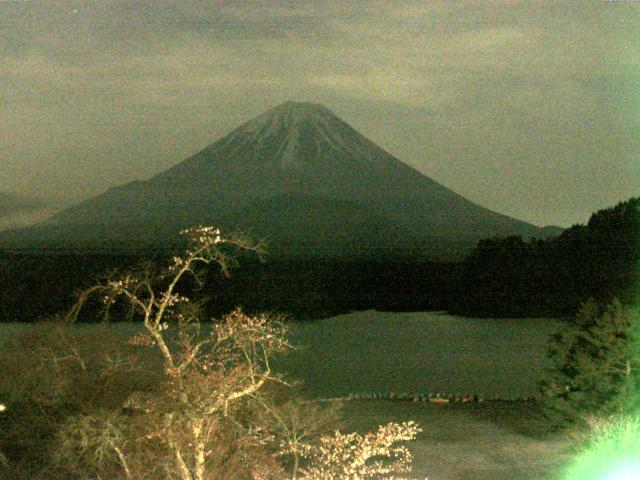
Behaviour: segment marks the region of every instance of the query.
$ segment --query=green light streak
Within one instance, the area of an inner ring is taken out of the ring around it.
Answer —
[[[596,426],[593,432],[593,438],[582,453],[580,453],[561,478],[561,480],[640,480],[640,415],[631,417],[625,417]]]

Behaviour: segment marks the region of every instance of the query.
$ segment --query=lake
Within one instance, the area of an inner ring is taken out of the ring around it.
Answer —
[[[547,339],[563,324],[557,319],[534,318],[526,319],[485,319],[458,317],[438,312],[391,313],[373,311],[363,311],[312,322],[296,324],[290,335],[291,343],[301,348],[275,364],[277,369],[288,372],[293,377],[304,381],[303,392],[314,398],[340,397],[353,393],[383,392],[408,393],[476,394],[492,397],[532,396],[537,393],[536,383],[546,362],[545,355]]]
[[[533,318],[527,319],[483,319],[454,316],[439,312],[390,313],[371,310],[352,313],[316,321],[292,323],[289,337],[296,350],[272,363],[275,369],[303,382],[302,393],[312,398],[328,398],[346,396],[352,393],[408,393],[475,394],[493,397],[531,396],[537,393],[536,382],[544,365],[547,338],[562,324],[558,319]],[[138,324],[114,323],[106,327],[118,335],[131,335],[142,327]],[[2,324],[1,341],[8,333],[28,328],[28,324]],[[105,325],[77,324],[79,330],[105,328]]]

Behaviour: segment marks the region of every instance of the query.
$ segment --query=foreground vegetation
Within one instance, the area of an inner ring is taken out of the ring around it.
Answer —
[[[640,311],[637,306],[624,305],[615,298],[610,304],[604,305],[591,301],[584,303],[573,322],[552,337],[548,353],[551,363],[541,382],[542,402],[551,425],[558,426],[573,432],[575,448],[573,452],[575,457],[563,475],[563,480],[587,480],[640,478],[640,423],[637,416],[640,411]]]
[[[5,373],[0,379],[0,470],[14,478],[37,478],[160,479],[203,480],[207,478],[300,478],[376,478],[409,472],[412,458],[409,449],[397,443],[414,440],[421,430],[413,421],[383,425],[366,434],[331,432],[337,421],[337,412],[300,399],[291,388],[291,380],[272,367],[275,359],[289,351],[286,322],[274,315],[248,314],[236,308],[214,322],[203,307],[207,291],[201,288],[212,275],[201,267],[217,264],[224,276],[235,262],[232,249],[259,252],[260,248],[242,237],[222,238],[218,230],[203,227],[186,231],[190,245],[183,255],[173,256],[167,268],[160,269],[152,262],[107,278],[84,290],[68,317],[47,321],[17,334],[2,348],[0,366]],[[587,453],[622,445],[634,451],[640,429],[633,414],[638,408],[640,325],[634,299],[628,289],[636,277],[623,275],[623,281],[580,307],[574,321],[552,337],[548,352],[550,364],[540,385],[542,407],[549,425],[565,432],[588,432],[581,442]],[[603,234],[614,224],[628,234],[639,209],[636,202],[628,202],[607,213],[603,221],[591,219],[588,239],[613,241],[619,259],[637,261],[631,238]],[[140,319],[142,328],[123,343],[107,332],[95,337],[68,326],[83,315],[95,316],[99,306],[105,318]],[[622,302],[610,296],[613,292],[622,292]],[[612,278],[607,274],[620,269],[600,272],[602,278]]]
[[[619,415],[640,410],[640,313],[637,308],[623,305],[615,298],[609,305],[601,305],[593,301],[585,302],[573,321],[551,337],[548,353],[551,362],[544,374],[540,387],[544,402],[551,418],[558,423],[577,422],[591,415]]]
[[[157,270],[151,265],[113,277],[84,291],[65,321],[73,321],[89,298],[96,297],[103,303],[106,320],[114,307],[142,320],[143,330],[123,344],[80,338],[59,321],[42,324],[18,337],[15,352],[24,353],[20,358],[2,357],[4,374],[0,390],[3,411],[0,439],[2,468],[14,478],[38,478],[161,479],[202,480],[210,478],[249,479],[292,478],[304,480],[394,477],[411,469],[410,450],[397,443],[413,440],[421,430],[414,422],[390,423],[364,435],[325,432],[335,423],[333,411],[304,403],[281,391],[288,381],[270,368],[271,357],[289,350],[283,323],[264,315],[250,316],[237,310],[203,330],[200,306],[178,292],[180,284],[188,278],[200,285],[199,265],[216,264],[226,273],[233,261],[228,248],[259,249],[243,238],[223,238],[219,231],[204,227],[187,230],[190,245],[183,256],[174,256],[168,269]]]

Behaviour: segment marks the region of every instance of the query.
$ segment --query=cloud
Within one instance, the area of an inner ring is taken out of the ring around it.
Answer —
[[[0,219],[19,214],[26,214],[47,207],[47,203],[44,199],[6,192],[0,192]]]
[[[583,216],[598,203],[613,203],[633,192],[632,152],[638,151],[638,79],[640,6],[625,2],[552,2],[296,1],[122,0],[0,2],[0,98],[0,189],[17,188],[29,192],[56,190],[82,196],[135,178],[145,178],[181,160],[248,118],[288,98],[325,102],[375,141],[379,141],[405,161],[478,202],[514,215],[567,224],[570,209]],[[562,178],[563,205],[552,202],[558,183],[547,172]],[[608,172],[609,189],[597,184],[595,172]],[[513,184],[499,194],[501,179],[508,176]],[[588,197],[585,184],[596,190]],[[608,166],[616,158],[617,171]]]

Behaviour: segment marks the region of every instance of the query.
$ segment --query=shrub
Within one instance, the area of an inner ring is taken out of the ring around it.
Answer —
[[[640,329],[638,311],[615,300],[607,306],[601,306],[592,301],[585,302],[577,314],[574,323],[568,325],[551,338],[547,355],[552,365],[545,371],[540,387],[543,400],[550,418],[560,423],[577,421],[586,414],[611,414],[627,412],[637,406],[640,381],[639,335]]]

